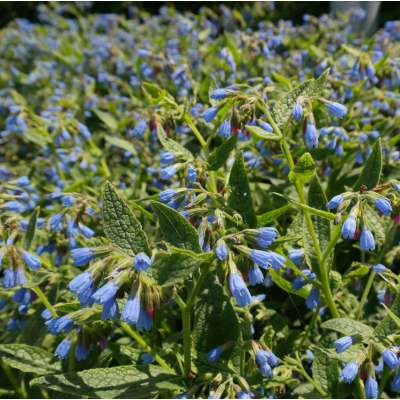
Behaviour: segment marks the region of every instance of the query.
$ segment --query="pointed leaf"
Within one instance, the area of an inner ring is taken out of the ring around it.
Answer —
[[[157,125],[157,129],[158,137],[162,145],[165,149],[166,150],[175,154],[179,154],[183,159],[188,160],[189,160],[194,158],[192,153],[188,150],[173,140],[167,137],[165,131],[160,123],[158,124]]]
[[[104,138],[107,142],[116,147],[122,149],[126,151],[128,151],[134,155],[137,155],[138,153],[133,144],[128,141],[124,139],[111,136],[105,134]]]
[[[164,241],[171,246],[192,251],[196,253],[202,253],[202,249],[199,242],[200,238],[196,230],[187,219],[182,216],[179,212],[159,202],[153,201],[151,203],[154,211],[158,218],[161,230],[164,237]]]
[[[269,132],[264,130],[260,127],[256,126],[252,126],[246,125],[246,129],[257,137],[261,139],[268,140],[280,140],[281,136],[273,132]]]
[[[302,288],[296,291],[297,290],[292,289],[290,282],[287,281],[280,276],[276,271],[271,268],[270,267],[269,273],[270,271],[271,276],[276,284],[281,288],[287,292],[295,294],[302,297],[306,299],[309,295],[309,291],[304,288]]]
[[[359,334],[365,336],[370,336],[374,333],[373,329],[369,326],[357,321],[347,318],[336,318],[327,321],[322,324],[321,328],[334,330],[349,336],[354,336],[355,334]]]
[[[104,232],[109,245],[119,249],[129,256],[133,257],[138,253],[143,252],[150,256],[152,255],[146,236],[139,222],[134,215],[129,207],[121,197],[116,192],[114,187],[107,181],[104,186],[103,199],[103,207],[102,211],[104,223]]]
[[[243,152],[240,152],[236,158],[230,174],[228,188],[228,206],[238,212],[242,217],[245,224],[250,228],[257,228],[257,218],[254,210],[254,206],[246,171],[243,158]]]
[[[305,153],[294,168],[289,174],[289,178],[290,182],[294,184],[298,183],[303,187],[307,181],[313,176],[315,169],[315,164],[310,154],[309,153]]]
[[[51,278],[54,274],[50,272],[37,271],[32,277],[32,278],[23,285],[23,287],[27,289],[29,288],[33,288],[40,285],[45,282],[50,280]]]
[[[291,204],[288,204],[280,208],[266,213],[260,216],[257,216],[258,224],[260,226],[264,226],[274,221],[279,217],[285,213],[291,206]]]
[[[36,227],[37,219],[40,213],[40,207],[36,207],[34,211],[32,213],[25,233],[23,239],[22,243],[22,247],[24,250],[29,251],[30,246],[35,235],[35,231]]]
[[[326,83],[328,76],[329,76],[330,68],[327,68],[307,89],[303,94],[304,97],[318,97],[321,93]]]
[[[398,329],[397,325],[393,320],[390,315],[387,315],[374,330],[374,335],[377,335],[388,336],[395,333]],[[392,313],[396,316],[400,318],[400,296],[397,296],[392,305],[390,309]]]
[[[211,154],[207,157],[206,161],[208,165],[207,171],[216,171],[221,167],[225,166],[231,152],[235,148],[238,138],[238,134],[231,137],[220,146]]]
[[[97,116],[112,132],[116,132],[118,129],[118,122],[111,114],[95,109],[94,111]]]

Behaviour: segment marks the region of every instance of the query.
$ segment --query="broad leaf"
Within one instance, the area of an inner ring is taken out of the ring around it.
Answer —
[[[355,334],[359,334],[365,336],[369,336],[374,333],[373,329],[369,326],[357,321],[347,318],[337,318],[326,321],[320,326],[325,329],[331,329],[339,332],[349,336],[354,336]]]
[[[167,136],[161,124],[157,124],[157,129],[158,137],[162,145],[166,150],[175,154],[179,154],[183,159],[189,160],[194,158],[191,152],[173,140],[167,137]]]
[[[246,125],[246,129],[257,137],[264,140],[280,140],[281,136],[273,132],[269,132],[264,130],[260,127],[256,126],[252,126]]]
[[[314,354],[317,352],[322,354],[326,357],[330,359],[335,360],[342,362],[348,363],[354,361],[360,352],[364,350],[364,345],[360,344],[352,346],[348,349],[342,353],[338,353],[336,349],[329,344],[330,347],[325,347],[319,342],[316,346],[312,348],[315,352]]]
[[[390,315],[387,315],[373,331],[374,335],[383,336],[388,336],[395,333],[398,329],[397,325],[393,320]],[[392,313],[396,316],[400,318],[400,296],[398,295],[392,305],[390,309]]]
[[[382,168],[382,160],[381,139],[379,138],[375,144],[371,153],[367,160],[367,161],[359,178],[353,187],[353,191],[360,191],[360,186],[365,185],[369,191],[374,188],[378,185]]]
[[[368,274],[369,270],[369,267],[365,266],[362,266],[360,267],[346,275],[345,277],[360,277],[365,275]]]
[[[69,303],[63,303],[57,304],[53,307],[58,311],[60,311],[63,313],[71,313],[79,310],[83,307],[81,307],[79,302],[73,302]]]
[[[209,361],[207,354],[203,353],[204,352],[199,352],[192,348],[191,353],[191,359],[192,363],[191,367],[191,371],[198,375],[202,375],[206,373],[212,373],[216,374],[222,372],[227,372],[231,374],[237,373],[234,368],[233,364],[220,357],[214,362]]]
[[[225,166],[231,152],[235,148],[238,138],[238,134],[231,137],[220,146],[211,154],[207,157],[206,161],[208,165],[207,171],[216,171],[221,167]]]
[[[363,205],[363,209],[367,218],[370,227],[374,235],[375,240],[376,244],[381,245],[386,241],[387,221],[385,218],[380,217],[376,210],[376,208],[372,208],[370,204],[367,203]]]
[[[152,365],[144,366],[134,366],[136,365],[100,369],[86,370],[81,372],[44,376],[33,380],[29,383],[34,386],[39,386],[76,395],[92,398],[122,398],[126,399],[152,397],[157,393],[161,391],[172,390],[183,390],[184,388],[181,379],[167,372],[161,367]]]
[[[137,155],[138,153],[133,144],[128,141],[124,139],[106,135],[104,137],[107,142],[116,147],[122,149],[126,151],[128,151],[134,155]]]
[[[171,286],[187,278],[193,271],[201,266],[205,262],[202,258],[195,257],[193,253],[181,250],[181,253],[174,253],[170,254],[166,253],[157,253],[148,271],[143,274],[143,278],[150,283],[162,286]]]
[[[32,277],[32,278],[23,285],[24,288],[32,288],[40,285],[45,282],[50,280],[54,273],[48,272],[37,271]]]
[[[302,186],[304,186],[307,181],[313,176],[315,169],[315,164],[310,154],[309,153],[305,153],[294,168],[289,174],[289,179],[291,183],[296,184],[296,183]]]
[[[202,253],[202,249],[199,242],[200,238],[196,230],[187,219],[182,216],[179,212],[159,202],[153,201],[151,203],[154,211],[158,218],[161,230],[163,234],[165,242],[171,246],[192,251],[196,253]]]
[[[273,119],[281,131],[283,129],[287,121],[290,116],[299,96],[302,95],[313,82],[313,80],[309,80],[302,83],[288,93],[281,99],[277,101],[272,111],[271,115]]]
[[[329,76],[330,68],[327,68],[307,89],[303,94],[304,97],[318,97],[321,93],[326,83],[328,76]]]
[[[24,372],[31,372],[40,375],[57,373],[62,371],[61,361],[50,353],[36,347],[29,346],[24,344],[9,344],[5,345],[0,345],[0,359],[6,364],[13,368],[15,368]]]
[[[330,271],[329,277],[330,281],[330,289],[332,294],[334,294],[338,291],[342,278],[340,273],[336,271]]]
[[[136,364],[140,362],[140,357],[144,352],[141,350],[111,342],[107,346],[113,353],[115,358],[121,366],[128,365]]]
[[[260,216],[257,216],[258,225],[260,226],[264,226],[274,221],[279,217],[285,213],[291,206],[291,204],[288,204],[284,206],[275,210],[268,212]]]
[[[112,132],[116,132],[118,129],[118,122],[111,114],[95,109],[94,112],[97,116]]]
[[[32,213],[25,233],[23,238],[22,245],[21,247],[26,250],[29,251],[32,241],[35,235],[35,231],[36,227],[37,219],[40,213],[40,207],[36,207],[34,211]]]
[[[107,181],[104,186],[103,199],[103,207],[102,211],[104,223],[104,232],[109,245],[121,250],[129,256],[133,257],[138,253],[143,252],[150,256],[152,255],[146,236],[139,222],[134,215],[129,207],[121,197],[116,192],[111,183]]]
[[[221,285],[209,271],[204,281],[196,303],[196,308],[192,333],[192,345],[195,350],[206,353],[230,341],[241,342],[241,333],[237,317],[228,296]],[[233,356],[232,362],[235,366],[239,364],[240,360],[240,352],[236,352],[234,347],[223,353],[221,357],[228,360]]]
[[[230,174],[228,188],[228,206],[238,212],[242,217],[245,224],[250,228],[257,228],[257,218],[254,210],[254,206],[243,158],[243,152],[240,152],[236,158]]]
[[[338,363],[326,356],[320,352],[315,352],[312,367],[313,377],[318,386],[322,389],[333,398],[337,398],[337,388],[339,381]],[[332,347],[337,338],[336,332],[324,332],[318,344],[324,347]]]

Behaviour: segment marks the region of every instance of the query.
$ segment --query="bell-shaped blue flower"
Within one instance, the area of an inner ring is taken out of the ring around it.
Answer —
[[[215,107],[212,107],[204,111],[201,115],[201,116],[205,121],[209,123],[210,122],[217,116],[219,110]]]
[[[345,351],[350,347],[351,347],[353,343],[354,337],[346,336],[339,339],[335,342],[333,346],[337,351],[337,353],[341,353]]]
[[[114,297],[109,299],[109,300],[103,303],[103,305],[102,318],[101,316],[102,321],[106,321],[108,318],[112,321],[115,321],[116,317],[119,316],[119,309],[118,304]]]
[[[339,103],[333,102],[331,103],[326,104],[329,110],[336,116],[342,120],[347,113],[347,108]]]
[[[368,378],[366,382],[365,389],[365,394],[367,399],[377,399],[377,398],[379,394],[379,390],[377,382],[374,376],[371,374]]]
[[[350,363],[346,365],[346,366],[341,372],[339,376],[341,378],[342,378],[345,383],[350,383],[354,380],[358,373],[358,364],[354,361]]]
[[[172,178],[175,174],[177,171],[175,166],[170,166],[163,169],[162,169],[160,174],[162,179],[164,180],[168,180]]]
[[[147,271],[151,263],[151,259],[145,254],[144,253],[140,253],[138,254],[137,254],[134,260],[133,264],[136,269],[140,271]]]
[[[384,361],[388,366],[394,370],[397,370],[397,367],[399,367],[399,360],[396,354],[390,349],[383,351],[382,356]]]
[[[254,286],[257,284],[262,284],[264,280],[264,277],[261,270],[256,266],[253,267],[250,267],[249,272],[249,280],[252,286]]]
[[[301,104],[299,103],[301,102],[297,102],[294,107],[291,114],[294,120],[300,121],[302,119],[303,115],[303,109]]]
[[[315,147],[316,149],[318,146],[318,137],[315,125],[310,122],[309,122],[306,129],[305,136],[306,143],[308,148],[310,149]]]
[[[27,252],[24,252],[23,254],[23,258],[25,262],[28,266],[30,268],[33,270],[38,270],[41,266],[42,264],[40,260],[35,256]]]
[[[357,228],[357,223],[353,215],[351,214],[350,214],[343,224],[341,229],[341,233],[343,236],[343,238],[348,238],[353,239],[355,232]]]
[[[188,170],[187,171],[187,177],[189,181],[190,182],[194,182],[196,180],[197,176],[197,174],[195,168],[193,166],[189,166]]]
[[[306,300],[306,307],[312,310],[317,308],[320,302],[319,291],[320,290],[316,288],[311,291]]]
[[[216,100],[224,99],[228,94],[228,91],[224,89],[217,89],[212,92],[211,91],[210,97],[211,99]]]
[[[238,275],[236,271],[234,271],[229,278],[229,287],[232,295],[236,300],[239,306],[243,307],[247,304],[253,304],[251,296],[243,279]]]
[[[214,362],[215,361],[221,356],[223,352],[223,348],[221,347],[217,347],[219,348],[214,349],[207,353],[208,358],[210,362]]]
[[[55,351],[54,356],[58,356],[60,360],[61,359],[65,359],[68,358],[71,349],[72,343],[71,338],[65,338],[58,346]]]
[[[360,242],[360,246],[362,251],[374,250],[375,248],[375,244],[374,237],[372,233],[367,226],[361,233]]]
[[[390,202],[386,199],[378,198],[380,199],[376,199],[375,202],[374,202],[377,207],[383,214],[388,215],[393,211]]]
[[[217,257],[221,260],[225,260],[227,256],[228,252],[226,247],[224,243],[222,242],[218,243],[217,242],[216,251]]]

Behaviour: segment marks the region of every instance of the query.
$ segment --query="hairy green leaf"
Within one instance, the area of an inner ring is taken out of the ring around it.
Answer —
[[[369,191],[374,188],[378,185],[382,168],[382,158],[381,141],[380,137],[375,144],[371,153],[367,160],[367,161],[359,178],[353,187],[353,191],[360,191],[360,186],[365,185]]]
[[[261,127],[255,126],[246,125],[246,129],[257,137],[261,139],[268,140],[280,140],[281,136],[273,132],[269,132],[262,129]]]
[[[126,140],[125,139],[113,137],[114,136],[105,135],[104,138],[107,142],[116,147],[122,149],[126,151],[128,151],[134,155],[137,155],[138,153],[133,144]]]
[[[152,397],[160,391],[184,389],[183,384],[181,379],[167,372],[161,367],[152,365],[144,366],[137,366],[133,365],[101,369],[86,370],[81,372],[56,375],[49,375],[38,378],[30,382],[31,386],[40,386],[55,390],[91,398],[121,398],[126,399]]]
[[[318,97],[321,93],[326,83],[328,76],[329,76],[330,68],[327,68],[305,91],[303,94],[304,97]]]
[[[365,275],[368,274],[370,268],[364,265],[360,267],[346,275],[346,277],[360,277]]]
[[[116,132],[118,129],[118,122],[111,114],[95,109],[94,112],[97,116],[112,132]]]
[[[331,329],[339,332],[349,336],[354,336],[355,334],[359,334],[365,336],[369,336],[373,334],[373,329],[369,326],[357,321],[347,318],[337,318],[326,321],[320,326],[325,329]]]
[[[216,171],[225,165],[228,159],[231,152],[235,147],[238,139],[238,135],[232,136],[220,146],[211,154],[207,157],[206,161],[208,164],[208,171]]]
[[[291,204],[288,204],[282,207],[266,213],[260,216],[257,216],[258,224],[258,225],[263,226],[264,226],[274,221],[279,217],[285,213],[291,206]]]
[[[364,345],[362,344],[354,345],[352,346],[344,352],[338,353],[336,349],[332,347],[334,345],[328,345],[331,347],[324,347],[320,341],[317,345],[312,347],[314,351],[322,354],[328,358],[334,360],[347,363],[354,361],[360,352],[364,350]]]
[[[200,238],[196,230],[187,219],[182,216],[179,212],[159,202],[153,201],[151,203],[154,211],[158,218],[161,230],[164,237],[164,241],[171,246],[192,251],[196,253],[202,253],[202,249],[199,242]]]
[[[31,372],[40,375],[57,373],[62,371],[61,361],[50,353],[38,348],[22,344],[8,344],[6,345],[0,345],[0,359],[6,364],[13,368],[15,368],[24,372]]]
[[[388,336],[395,333],[398,329],[397,325],[393,320],[390,315],[387,315],[379,324],[375,329],[373,332],[375,336],[376,335]],[[392,305],[390,309],[392,313],[396,316],[400,318],[400,296],[397,296]]]
[[[38,286],[47,281],[54,275],[50,272],[46,272],[38,271],[32,276],[33,277],[22,286],[27,289],[32,288]]]
[[[194,158],[192,153],[188,150],[173,140],[167,137],[166,133],[161,124],[157,124],[157,129],[158,137],[162,145],[166,150],[175,154],[180,155],[180,157],[186,160],[189,160]]]
[[[232,167],[229,179],[228,190],[228,206],[238,212],[242,217],[245,224],[250,228],[257,228],[257,218],[254,210],[254,206],[250,188],[244,163],[243,152],[240,152],[237,156],[233,166]]]
[[[143,252],[150,256],[152,255],[146,236],[140,224],[129,207],[121,197],[116,192],[114,187],[107,181],[104,186],[103,199],[103,208],[102,210],[104,222],[104,232],[109,245],[121,250],[129,256],[133,257],[138,253]]]
[[[315,164],[310,154],[309,153],[305,153],[294,168],[289,174],[289,178],[290,182],[294,184],[298,183],[303,187],[307,181],[314,175],[315,169]]]
[[[32,213],[25,233],[22,241],[22,245],[21,247],[25,250],[29,251],[32,241],[35,235],[36,223],[40,213],[40,208],[38,205]]]
[[[257,373],[245,378],[247,382],[251,388],[257,388],[261,387],[266,390],[272,388],[283,385],[288,385],[299,382],[299,381],[293,378],[288,378],[277,376],[271,378],[267,378],[263,377],[260,373]]]

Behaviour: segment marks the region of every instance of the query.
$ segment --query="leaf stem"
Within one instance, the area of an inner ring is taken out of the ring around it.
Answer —
[[[379,393],[378,398],[380,398],[385,388],[386,384],[387,381],[392,371],[392,370],[389,366],[385,364],[384,367],[383,374],[382,372],[382,377],[380,381],[379,388]]]
[[[201,134],[196,127],[193,122],[187,114],[185,114],[183,120],[189,125],[196,137],[199,141],[205,152],[206,156],[210,155],[209,154],[209,149],[207,144]],[[181,108],[179,107],[178,107],[179,109]]]
[[[68,373],[75,372],[75,366],[76,362],[75,351],[77,344],[77,340],[73,338],[71,348],[68,361]]]
[[[365,288],[358,308],[355,316],[355,320],[357,320],[360,318],[364,305],[366,299],[372,286],[375,276],[375,274],[373,270],[371,270],[370,275],[369,277]]]
[[[363,385],[361,380],[359,376],[357,376],[355,380],[354,380],[356,388],[357,396],[355,396],[355,398],[360,399],[365,399],[365,394]]]
[[[140,333],[133,330],[124,322],[121,322],[118,318],[117,323],[121,328],[124,332],[130,336],[138,342],[140,346],[142,346],[144,350],[145,350],[152,355],[152,357],[156,360],[158,364],[172,374],[176,375],[176,372],[168,366],[164,360],[159,356],[157,354],[144,340],[141,336]]]
[[[333,235],[324,254],[322,258],[322,261],[325,263],[330,253],[331,253],[335,246],[338,240],[340,239],[341,235],[341,231],[338,225],[335,228]]]
[[[55,318],[58,316],[56,312],[51,305],[42,291],[39,286],[33,288],[32,289],[38,296],[42,302],[49,311],[54,318]]]
[[[307,379],[309,383],[311,383],[314,388],[323,396],[324,396],[325,398],[326,394],[315,382],[307,373],[304,369],[305,368],[300,369],[291,367],[292,370],[300,373]]]
[[[3,369],[6,375],[14,388],[16,393],[17,393],[20,398],[27,398],[27,394],[23,391],[18,382],[11,368],[5,363],[0,359],[0,365]]]

